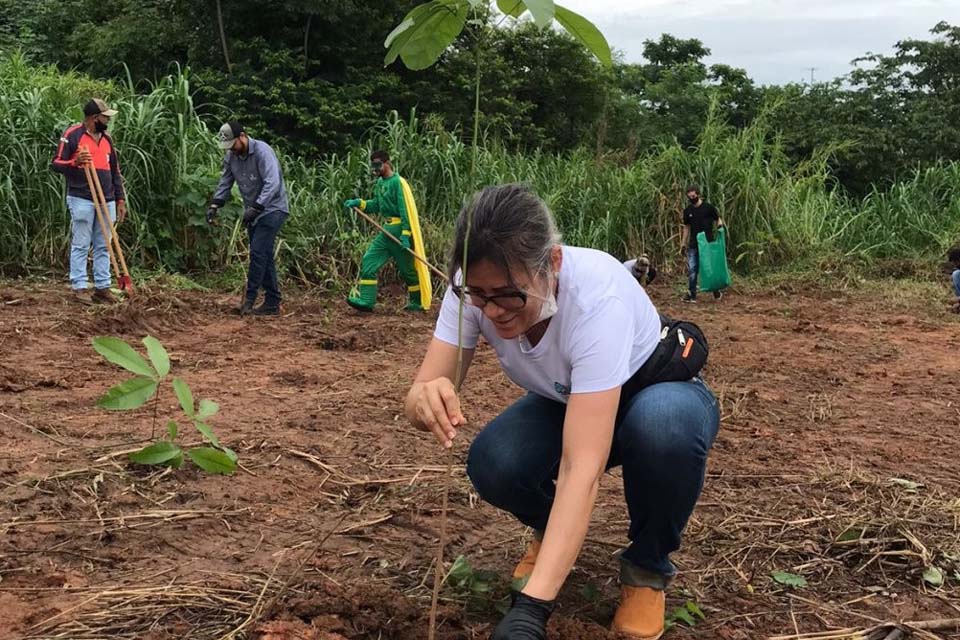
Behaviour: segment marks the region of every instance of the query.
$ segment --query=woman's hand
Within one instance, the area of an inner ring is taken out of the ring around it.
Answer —
[[[432,432],[443,446],[447,448],[452,447],[452,441],[456,434],[456,428],[465,424],[466,420],[462,414],[459,400],[454,385],[448,377],[440,377],[420,384],[419,397],[415,400],[414,411],[416,419],[424,429]]]
[[[554,602],[536,599],[521,592],[514,592],[511,608],[494,630],[491,640],[545,640],[547,622],[553,610]]]

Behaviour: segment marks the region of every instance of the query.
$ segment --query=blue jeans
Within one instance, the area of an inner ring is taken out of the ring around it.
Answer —
[[[699,261],[699,255],[698,248],[688,247],[687,251],[688,283],[689,294],[691,298],[696,298],[697,294]]]
[[[70,277],[71,287],[76,290],[88,289],[87,258],[92,243],[93,249],[93,268],[94,284],[97,289],[109,289],[111,285],[111,265],[106,243],[95,212],[93,201],[68,195],[66,201],[71,217],[71,226],[72,234],[70,260]],[[115,202],[107,202],[110,220],[115,222],[116,216]],[[108,239],[112,233],[108,227],[105,231]]]
[[[718,432],[720,417],[717,401],[711,391],[700,380],[669,382],[649,386],[624,403],[617,417],[608,468],[621,466],[627,507],[631,522],[628,534],[631,543],[621,555],[621,564],[661,578],[648,586],[664,586],[676,571],[668,556],[680,546],[682,532],[702,490],[708,453]],[[529,393],[489,423],[471,443],[466,471],[479,495],[490,504],[513,514],[524,524],[538,530],[545,530],[553,503],[561,453],[566,405]]]
[[[960,269],[955,269],[952,273],[951,277],[955,295],[960,299]]]
[[[276,237],[288,214],[283,212],[274,212],[260,216],[255,225],[248,227],[250,250],[250,261],[248,271],[246,294],[246,300],[252,304],[256,301],[260,288],[265,290],[264,305],[268,307],[274,307],[279,306],[281,299],[275,266],[274,249]]]

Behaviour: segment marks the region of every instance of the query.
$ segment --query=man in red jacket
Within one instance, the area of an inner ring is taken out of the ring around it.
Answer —
[[[115,300],[110,291],[111,284],[110,261],[104,234],[108,239],[112,230],[108,228],[101,231],[94,208],[94,199],[85,176],[83,164],[93,164],[108,206],[111,221],[122,222],[126,214],[124,187],[117,156],[111,137],[106,133],[110,119],[118,112],[108,107],[101,99],[92,99],[84,107],[84,119],[82,123],[71,126],[64,132],[51,165],[52,170],[64,175],[67,183],[66,202],[71,215],[72,233],[70,264],[70,282],[75,295],[83,302],[109,303]],[[92,298],[88,298],[87,256],[92,243],[93,249],[93,272],[95,289]]]

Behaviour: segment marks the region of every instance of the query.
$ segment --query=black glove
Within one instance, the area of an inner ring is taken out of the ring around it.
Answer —
[[[245,209],[243,216],[243,223],[248,225],[253,223],[253,222],[263,211],[263,207],[258,205],[251,205]]]
[[[215,205],[211,205],[207,210],[206,215],[206,221],[208,224],[212,224],[218,214],[219,207]]]
[[[495,629],[490,640],[545,640],[547,622],[554,608],[554,602],[536,599],[521,592],[514,592],[511,608]]]

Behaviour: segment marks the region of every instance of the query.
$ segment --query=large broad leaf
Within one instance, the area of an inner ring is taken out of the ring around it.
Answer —
[[[555,3],[551,0],[524,0],[525,5],[532,15],[534,21],[537,26],[543,28],[550,24],[555,17],[556,9]]]
[[[216,447],[220,447],[220,443],[217,437],[212,430],[210,426],[200,422],[195,422],[195,426],[197,429],[205,439]]]
[[[217,449],[208,447],[189,449],[187,454],[195,464],[205,471],[216,474],[232,475],[236,468],[236,463],[228,456],[223,452]]]
[[[146,346],[149,358],[154,368],[161,378],[169,374],[170,368],[170,360],[167,352],[160,342],[155,338],[151,336],[147,336],[143,340],[144,345]]]
[[[413,24],[398,33],[391,33],[392,41],[384,44],[389,47],[383,64],[387,65],[393,63],[399,56],[410,70],[422,70],[433,64],[462,31],[470,8],[469,3],[465,0],[433,0],[413,9],[405,18],[403,22],[411,21]]]
[[[100,336],[93,339],[93,348],[108,361],[140,376],[151,378],[157,377],[156,373],[146,360],[124,341],[114,337]]]
[[[110,389],[97,403],[100,408],[111,410],[129,410],[139,408],[148,401],[156,392],[158,384],[153,378],[138,377],[123,382]]]
[[[130,460],[138,464],[153,465],[167,463],[182,455],[181,449],[174,444],[166,441],[161,441],[152,444],[136,452],[129,455]]]
[[[219,410],[219,405],[214,401],[206,399],[202,399],[199,404],[199,405],[196,417],[200,420],[205,420],[215,415]]]
[[[497,0],[497,8],[503,13],[514,18],[519,18],[526,10],[526,6],[522,0]]]
[[[187,383],[179,377],[175,377],[172,384],[176,395],[183,411],[192,418],[195,414],[194,400],[191,389]]]
[[[596,26],[584,17],[559,5],[555,7],[555,17],[558,23],[572,36],[581,43],[604,65],[608,67],[612,65],[611,51],[608,42]]]

